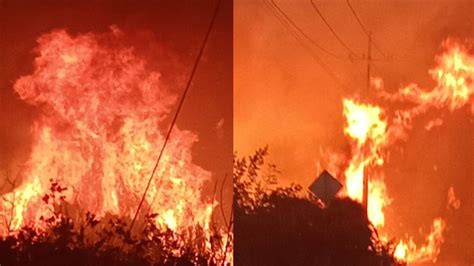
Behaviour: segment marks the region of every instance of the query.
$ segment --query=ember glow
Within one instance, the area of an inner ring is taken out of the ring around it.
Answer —
[[[387,110],[380,105],[366,104],[347,98],[343,100],[344,115],[346,122],[344,132],[350,140],[352,156],[344,172],[345,182],[345,191],[348,196],[362,202],[363,184],[364,173],[369,175],[369,197],[368,216],[370,220],[377,228],[383,239],[389,238],[384,232],[385,218],[384,212],[389,205],[391,200],[388,194],[381,168],[386,161],[387,151],[394,142],[401,140],[406,140],[415,118],[427,112],[430,108],[445,109],[452,111],[471,105],[471,111],[474,107],[474,55],[469,53],[469,49],[453,40],[448,40],[443,43],[444,52],[435,58],[436,66],[428,72],[437,84],[430,90],[424,90],[415,84],[411,84],[398,90],[395,94],[390,94],[383,89],[383,81],[379,78],[373,79],[372,83],[377,91],[379,97],[385,100],[408,103],[414,106],[409,109],[395,110],[392,118]],[[446,228],[446,221],[439,217],[434,219],[430,231],[425,237],[424,243],[416,243],[410,235],[399,241],[394,250],[394,256],[402,261],[413,262],[436,261],[444,241],[443,235]],[[453,189],[451,187],[448,193],[448,205],[454,208],[460,205],[460,201],[455,198]],[[426,131],[441,126],[443,122],[441,118],[432,119],[425,127]]]
[[[40,216],[47,215],[48,210],[41,199],[50,187],[50,179],[54,179],[67,188],[66,201],[85,212],[89,211],[99,216],[109,213],[126,217],[133,216],[146,185],[164,138],[160,130],[175,101],[176,97],[160,79],[160,73],[147,68],[146,61],[136,55],[133,48],[122,45],[123,32],[113,26],[111,32],[99,34],[88,33],[72,36],[62,29],[41,36],[38,40],[33,73],[18,79],[13,86],[20,99],[41,111],[32,128],[33,146],[27,165],[23,172],[23,180],[21,184],[2,198],[1,211],[11,222],[0,224],[0,233],[4,235],[14,232],[23,226],[37,224]],[[192,132],[175,128],[145,200],[152,213],[157,213],[156,224],[163,229],[168,228],[178,233],[199,226],[208,232],[212,213],[216,203],[203,201],[201,193],[204,183],[212,175],[192,162],[191,149],[198,137]]]
[[[448,209],[452,209],[456,210],[460,208],[461,204],[461,201],[457,198],[455,194],[454,189],[453,187],[450,187],[448,191],[448,202],[447,207]]]

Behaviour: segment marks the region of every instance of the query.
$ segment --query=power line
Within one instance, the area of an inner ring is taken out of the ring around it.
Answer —
[[[352,12],[352,13],[365,33],[367,35],[369,35],[369,31],[367,30],[359,17],[350,3],[350,1],[348,0],[346,0],[346,2]]]
[[[331,52],[315,42],[312,38],[303,31],[289,16],[276,4],[274,0],[270,0],[270,2],[281,16],[283,16],[286,21],[295,29],[306,39],[315,47],[317,48],[328,55],[336,59],[345,60],[347,59],[342,57],[341,57]]]
[[[293,29],[289,23],[283,16],[275,6],[270,2],[272,0],[269,0],[269,2],[264,1],[264,2],[273,14],[280,22],[293,36],[298,42],[298,43],[310,52],[310,54],[314,54],[315,58],[318,63],[322,63],[321,59],[316,55],[315,55],[313,50],[305,43],[301,36],[299,36],[297,32],[293,30]]]
[[[304,42],[298,34],[298,33],[293,30],[292,29],[288,22],[280,17],[278,16],[282,16],[271,3],[274,1],[269,1],[268,3],[264,0],[264,2],[270,10],[275,16],[285,27],[289,31],[302,47],[306,49],[307,51],[321,68],[324,71],[339,85],[341,85],[345,87],[340,80],[335,74],[335,73],[330,70],[317,54],[315,54],[313,50]]]
[[[316,5],[313,0],[310,0],[311,4],[313,8],[317,13],[334,36],[345,49],[353,56],[360,59],[361,57],[352,50],[349,46],[345,44],[335,31],[331,26],[323,15],[322,13]]]
[[[134,225],[145,199],[155,173],[158,167],[160,161],[164,152],[165,147],[169,140],[173,129],[187,94],[189,90],[190,86],[203,53],[205,47],[216,19],[221,1],[222,0],[218,0],[210,23],[203,41],[192,69],[188,80],[179,103],[175,114],[169,128],[158,157],[156,161],[155,165],[151,174],[144,192],[133,218],[128,232],[130,233]],[[158,182],[159,185],[162,179],[162,175]]]
[[[281,14],[282,10],[276,6],[273,0],[267,0],[269,1],[263,0],[264,3],[279,21],[293,36],[303,48],[307,50],[307,51],[316,62],[321,68],[325,72],[335,81],[337,85],[346,89],[349,89],[337,76],[322,60],[307,43],[303,40],[301,36],[298,35],[298,32],[294,31],[291,27],[292,24],[284,18],[288,17]]]
[[[361,20],[357,13],[351,4],[349,0],[346,0],[346,2],[352,13],[356,19],[358,23],[364,32],[369,38],[370,34],[370,33],[364,25]],[[372,39],[372,43],[374,47],[382,56],[387,58],[387,56],[385,54],[373,40]]]

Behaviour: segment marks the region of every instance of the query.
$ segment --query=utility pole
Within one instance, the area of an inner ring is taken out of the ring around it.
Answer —
[[[371,46],[372,40],[371,36],[372,34],[373,33],[369,32],[368,37],[368,43],[367,62],[367,71],[366,90],[366,96],[369,97],[370,97],[370,81],[371,63]]]
[[[366,87],[365,98],[369,98],[370,96],[370,81],[371,61],[371,32],[369,32],[368,37],[368,42],[367,63],[367,74]],[[369,173],[368,169],[364,166],[363,177],[363,205],[364,205],[366,209],[366,213],[368,214],[368,203],[369,205],[368,198],[369,190],[368,186],[369,180]]]

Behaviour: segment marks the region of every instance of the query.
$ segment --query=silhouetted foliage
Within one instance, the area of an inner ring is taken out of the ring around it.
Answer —
[[[74,221],[65,214],[63,192],[68,189],[60,186],[58,182],[51,180],[50,192],[41,199],[51,208],[48,217],[40,217],[40,226],[25,226],[16,233],[0,238],[0,265],[146,265],[222,265],[222,242],[222,236],[217,229],[212,230],[211,243],[211,249],[205,247],[206,234],[202,228],[194,228],[187,234],[178,234],[170,230],[162,230],[153,222],[158,214],[153,214],[145,216],[142,228],[134,234],[128,232],[130,218],[110,216],[99,218],[88,211],[82,221]]]
[[[234,157],[234,198],[235,204],[234,213],[235,217],[234,236],[234,261],[236,266],[245,265],[358,265],[364,266],[399,265],[391,255],[394,247],[389,244],[384,244],[379,240],[375,229],[368,220],[365,210],[362,205],[348,198],[334,200],[326,209],[314,196],[303,196],[304,192],[300,186],[294,185],[287,187],[276,187],[276,177],[272,174],[277,172],[274,165],[265,166],[264,158],[268,153],[268,148],[262,148],[247,159]],[[269,167],[270,171],[266,171],[265,167]]]

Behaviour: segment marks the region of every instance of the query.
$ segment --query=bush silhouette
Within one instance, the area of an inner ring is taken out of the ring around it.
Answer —
[[[259,150],[247,159],[239,159],[234,156],[234,186],[235,215],[234,237],[234,251],[235,265],[339,265],[343,266],[358,265],[362,266],[399,265],[392,256],[393,246],[384,244],[378,239],[376,231],[368,220],[365,210],[362,205],[348,198],[333,200],[326,209],[314,197],[302,197],[302,188],[295,185],[288,187],[275,187],[274,177],[266,177],[264,158],[267,154],[267,148]]]
[[[26,226],[17,232],[0,238],[0,265],[134,265],[221,265],[224,258],[222,252],[222,234],[216,229],[211,232],[211,248],[205,248],[206,235],[203,229],[198,227],[193,228],[193,234],[178,234],[170,230],[164,230],[157,227],[153,221],[158,214],[147,215],[144,219],[143,225],[137,233],[129,233],[130,218],[107,216],[100,218],[90,213],[86,213],[81,221],[73,220],[65,214],[64,209],[65,202],[62,193],[66,188],[60,186],[57,182],[51,181],[50,192],[43,197],[43,201],[51,207],[52,213],[45,217],[41,217],[41,228]]]

